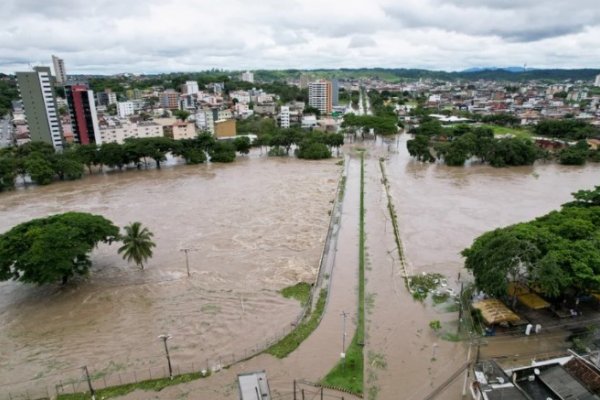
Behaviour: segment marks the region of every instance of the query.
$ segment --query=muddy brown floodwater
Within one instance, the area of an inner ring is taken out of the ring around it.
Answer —
[[[38,287],[12,282],[0,282],[0,386],[0,393],[32,386],[31,379],[52,384],[66,377],[80,377],[80,366],[87,365],[93,371],[107,373],[164,364],[164,350],[156,335],[170,333],[171,355],[181,361],[202,361],[230,355],[239,357],[242,353],[287,328],[301,310],[298,301],[283,298],[277,290],[300,281],[314,280],[328,224],[330,210],[341,168],[334,160],[319,162],[251,157],[241,159],[230,165],[177,166],[161,169],[92,175],[80,181],[56,183],[46,187],[31,187],[0,195],[0,232],[29,219],[72,210],[101,214],[120,226],[138,220],[154,232],[157,245],[154,256],[143,271],[123,261],[117,253],[118,244],[102,245],[93,253],[93,271],[89,277],[68,284]],[[189,248],[191,277],[187,278],[183,248]]]
[[[457,273],[465,274],[462,258],[459,253],[481,234],[495,228],[535,218],[559,207],[570,199],[572,192],[582,189],[591,189],[600,183],[600,163],[577,167],[539,163],[534,166],[498,169],[482,165],[472,165],[462,168],[416,162],[408,154],[405,143],[410,137],[404,134],[394,139],[367,145],[369,156],[366,162],[366,221],[369,268],[367,272],[368,325],[366,378],[369,393],[380,399],[394,399],[402,392],[402,399],[422,399],[444,383],[466,360],[466,346],[444,339],[442,334],[435,335],[427,324],[434,319],[442,321],[442,332],[456,333],[456,313],[447,308],[427,306],[414,301],[405,287],[398,261],[381,175],[377,164],[380,157],[386,158],[384,163],[410,273],[438,272],[448,276],[448,285],[458,289]],[[460,400],[463,378],[462,374],[435,398]]]

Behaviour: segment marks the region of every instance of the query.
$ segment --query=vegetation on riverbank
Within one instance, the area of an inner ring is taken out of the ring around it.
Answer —
[[[361,152],[360,193],[359,220],[359,271],[358,294],[358,306],[357,325],[355,333],[350,344],[345,353],[345,358],[338,362],[336,366],[322,379],[321,383],[326,386],[343,389],[356,394],[362,394],[364,390],[364,357],[363,350],[365,338],[365,323],[364,319],[365,297],[365,227],[364,188],[364,156]]]
[[[164,378],[148,380],[96,390],[95,393],[96,399],[107,399],[125,395],[139,389],[139,390],[152,391],[158,392],[167,387],[183,383],[185,383],[210,376],[210,370],[205,374],[198,372],[191,373],[174,376],[173,379],[168,378]],[[86,392],[87,393],[60,394],[57,396],[57,400],[88,400],[92,398],[91,394]]]
[[[316,329],[320,322],[324,311],[327,297],[327,290],[322,289],[319,295],[315,308],[312,312],[308,311],[301,322],[295,327],[295,329],[278,342],[273,345],[266,350],[265,353],[270,354],[278,358],[284,358],[292,352]]]
[[[578,296],[600,291],[600,186],[596,186],[594,190],[582,190],[573,194],[575,200],[563,205],[560,211],[553,211],[532,221],[513,225],[488,232],[478,237],[469,248],[463,250],[462,255],[466,258],[464,266],[474,274],[476,287],[491,296],[507,298],[508,285],[513,282],[527,286],[551,300],[559,300],[565,296]]]
[[[438,121],[424,114],[420,126],[411,130],[416,136],[407,142],[408,153],[420,161],[433,162],[440,160],[450,166],[462,166],[469,159],[474,158],[495,167],[531,165],[538,159],[555,159],[560,163],[566,165],[583,165],[588,161],[600,162],[600,150],[591,150],[585,139],[600,136],[600,130],[585,122],[573,120],[542,121],[532,129],[533,133],[526,129],[496,125],[486,125],[475,127],[468,125],[457,125],[450,127],[445,127]],[[572,143],[559,151],[549,152],[537,146],[533,141],[533,135],[555,139],[566,141],[578,140],[577,145]]]
[[[299,301],[302,306],[306,306],[310,296],[311,285],[305,282],[300,282],[294,285],[281,289],[281,294],[286,298],[293,298]]]

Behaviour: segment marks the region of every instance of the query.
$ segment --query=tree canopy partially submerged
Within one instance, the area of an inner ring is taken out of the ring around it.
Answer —
[[[28,283],[44,284],[59,281],[66,283],[68,279],[76,275],[86,275],[91,265],[89,254],[100,242],[110,243],[119,239],[119,228],[107,219],[101,216],[85,213],[69,212],[44,218],[34,219],[16,226],[0,236],[0,280],[16,280]]]
[[[566,294],[579,294],[600,291],[600,186],[596,186],[594,190],[583,190],[573,193],[575,200],[564,205],[560,211],[553,211],[532,221],[517,224],[485,233],[476,239],[471,246],[463,251],[462,255],[466,257],[465,266],[474,274],[476,287],[490,295],[500,297],[506,296],[509,282],[518,282],[533,288],[538,292],[550,298],[556,298]]]

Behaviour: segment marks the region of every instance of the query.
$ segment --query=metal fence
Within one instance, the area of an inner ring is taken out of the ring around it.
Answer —
[[[339,180],[330,214],[329,226],[319,262],[319,266],[316,281],[312,288],[307,306],[303,308],[289,325],[266,340],[242,351],[185,363],[178,363],[176,354],[173,355],[173,374],[178,375],[192,373],[213,373],[237,363],[260,354],[292,332],[295,328],[307,315],[318,299],[323,282],[326,268],[323,268],[329,259],[329,253],[332,248],[332,241],[337,240],[337,234],[341,212],[341,205],[340,192],[345,179]],[[8,384],[0,385],[0,400],[30,400],[49,399],[61,394],[85,393],[89,391],[88,383],[81,369],[69,375],[64,373],[59,375]],[[92,386],[95,390],[169,377],[166,358],[163,358],[163,365],[133,370],[104,373],[102,369],[88,366]],[[342,175],[347,176],[347,161]],[[333,253],[330,263],[336,258]]]

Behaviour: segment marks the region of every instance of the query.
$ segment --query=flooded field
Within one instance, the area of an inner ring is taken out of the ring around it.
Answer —
[[[330,209],[341,167],[335,165],[336,161],[308,162],[291,159],[246,158],[229,165],[178,166],[165,169],[93,175],[81,181],[57,183],[46,187],[33,187],[0,195],[0,232],[29,219],[72,210],[101,214],[120,226],[138,220],[155,233],[156,251],[143,272],[126,263],[116,252],[118,245],[103,245],[93,253],[94,268],[90,277],[61,286],[36,287],[12,282],[0,283],[0,386],[36,378],[54,383],[61,377],[77,374],[80,366],[87,365],[94,371],[110,372],[164,363],[163,345],[156,336],[169,332],[173,337],[170,342],[172,356],[180,361],[209,360],[224,355],[237,355],[288,327],[300,310],[297,301],[284,299],[277,291],[285,286],[314,278],[327,229]],[[189,248],[191,277],[187,277],[183,248]]]
[[[498,169],[481,165],[456,168],[415,162],[406,152],[407,135],[401,135],[397,141],[367,145],[369,156],[366,160],[366,220],[369,267],[367,274],[367,299],[371,299],[371,307],[367,301],[369,318],[367,343],[365,348],[367,387],[370,395],[383,399],[393,398],[401,389],[404,399],[423,399],[441,385],[466,363],[467,344],[455,342],[457,312],[448,304],[435,307],[414,301],[405,286],[397,254],[378,162],[381,156],[387,159],[384,163],[410,273],[437,272],[447,275],[449,285],[458,290],[457,274],[465,274],[460,251],[471,244],[474,238],[488,230],[541,216],[570,200],[572,192],[600,184],[600,164],[591,164],[585,167],[570,167],[553,164],[537,164],[531,167]],[[464,375],[459,376],[435,398],[454,400],[461,398]],[[489,342],[482,353],[486,355],[520,352],[513,345]],[[549,339],[536,346],[526,343],[533,351],[544,352],[556,349],[563,341]],[[428,327],[431,320],[441,320],[442,330],[437,335]]]
[[[537,163],[533,166],[523,167],[497,168],[481,165],[473,165],[465,168],[449,167],[437,164],[433,165],[417,162],[408,155],[405,142],[409,139],[408,135],[400,135],[397,150],[395,141],[391,146],[393,152],[386,164],[407,257],[417,273],[436,271],[455,278],[464,263],[459,253],[481,234],[491,229],[529,220],[558,208],[564,203],[571,200],[571,193],[581,189],[593,189],[594,185],[600,185],[600,163],[590,163],[584,167],[564,166],[554,163]]]

